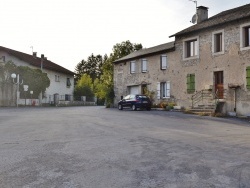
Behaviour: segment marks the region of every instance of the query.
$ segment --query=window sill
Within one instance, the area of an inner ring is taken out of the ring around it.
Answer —
[[[250,46],[246,46],[248,47],[242,47],[241,46],[240,51],[249,50],[250,50]]]
[[[199,59],[199,56],[194,56],[190,57],[187,57],[183,58],[183,61],[194,60],[195,59]]]
[[[224,53],[224,51],[219,51],[221,52],[213,52],[212,55],[214,56],[223,55]]]

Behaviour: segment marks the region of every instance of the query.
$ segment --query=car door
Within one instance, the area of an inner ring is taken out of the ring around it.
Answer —
[[[130,95],[130,98],[127,103],[128,103],[128,106],[132,107],[132,105],[136,103],[136,95]]]
[[[127,107],[130,106],[130,95],[127,95],[127,97],[126,95],[122,101],[122,105],[123,107]]]

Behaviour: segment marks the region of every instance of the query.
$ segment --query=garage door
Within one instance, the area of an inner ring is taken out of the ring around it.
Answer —
[[[129,88],[130,94],[139,94],[139,86],[130,86]]]

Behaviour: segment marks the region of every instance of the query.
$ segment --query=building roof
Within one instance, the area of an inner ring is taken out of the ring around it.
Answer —
[[[195,32],[206,29],[212,27],[224,24],[231,22],[240,20],[250,18],[250,4],[246,4],[246,5],[224,11],[205,20],[200,23],[197,24],[183,30],[175,34],[170,36],[170,37],[183,35],[188,33]]]
[[[17,51],[7,48],[0,46],[0,51],[4,51],[9,54],[16,57],[17,58],[23,61],[28,63],[33,66],[40,68],[41,66],[41,58],[31,55]],[[51,60],[44,59],[43,62],[43,68],[46,69],[54,71],[71,75],[74,75],[75,73],[61,66],[50,61]]]
[[[133,52],[132,53],[117,60],[112,63],[118,63],[131,60],[138,58],[148,57],[146,56],[148,56],[157,54],[162,53],[173,51],[175,47],[174,42],[171,42],[163,44],[148,48],[143,49]]]

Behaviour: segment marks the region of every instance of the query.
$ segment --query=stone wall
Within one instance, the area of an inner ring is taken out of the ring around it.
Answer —
[[[7,82],[0,82],[0,106],[4,107],[7,106],[15,106],[16,104],[16,88],[14,84]]]
[[[186,89],[185,76],[194,72],[196,81],[195,79],[196,90],[199,91],[205,88],[206,85],[214,85],[214,72],[219,71],[223,71],[224,79],[224,89],[226,89],[226,103],[224,106],[224,112],[226,112],[234,110],[235,103],[234,90],[228,87],[229,84],[237,84],[241,86],[236,92],[236,104],[237,114],[241,115],[245,115],[250,114],[250,92],[246,88],[246,67],[250,65],[250,50],[241,51],[240,46],[240,25],[245,22],[230,24],[207,30],[195,35],[187,36],[183,38],[176,38],[176,50],[173,54],[176,60],[176,64],[175,69],[182,71],[181,80],[176,77],[173,80],[176,84],[179,83],[179,88],[172,87],[173,91],[178,99],[181,99],[178,104],[187,107],[191,105],[189,104],[192,94],[187,94]],[[194,37],[199,36],[199,58],[190,60],[183,60],[183,40],[190,37]],[[212,53],[212,32],[216,31],[219,30],[224,30],[224,53],[216,55]]]
[[[128,86],[135,85],[141,86],[142,83],[146,83],[149,90],[156,92],[157,86],[157,82],[161,82],[170,81],[170,94],[177,104],[186,108],[190,108],[192,100],[191,101],[192,94],[187,94],[187,74],[195,74],[195,91],[202,91],[207,86],[211,85],[214,90],[214,72],[223,71],[224,83],[224,87],[226,95],[223,112],[227,113],[232,111],[236,108],[238,115],[250,115],[250,92],[246,88],[246,67],[250,65],[250,50],[241,50],[240,45],[240,25],[245,24],[247,21],[226,24],[211,28],[195,34],[175,38],[175,51],[167,53],[168,62],[168,66],[167,70],[160,70],[160,54],[144,58],[148,60],[148,70],[145,74],[141,72],[141,59],[136,59],[137,67],[137,72],[133,74],[130,74],[130,62],[120,63],[114,65],[114,86],[116,98],[115,99],[115,103],[116,105],[121,96],[128,94]],[[183,42],[189,38],[193,38],[198,36],[199,48],[198,56],[195,58],[183,59]],[[220,31],[222,30],[224,34],[224,51],[221,53],[213,53],[212,41],[213,32]],[[236,98],[234,90],[227,86],[231,84],[237,84],[241,86],[236,92]],[[161,102],[155,96],[155,103]],[[235,98],[236,100],[236,107],[235,104]]]

